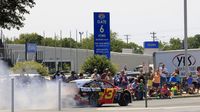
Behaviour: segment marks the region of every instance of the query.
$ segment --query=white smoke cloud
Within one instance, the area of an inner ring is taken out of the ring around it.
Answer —
[[[58,82],[56,81],[47,81],[40,77],[22,77],[18,76],[14,78],[15,82],[15,92],[14,90],[15,98],[15,108],[16,110],[27,109],[57,109],[58,107]],[[9,110],[11,106],[11,77],[8,77],[9,73],[9,68],[5,66],[5,65],[1,60],[0,62],[0,110],[5,109],[5,110]],[[73,95],[74,95],[76,91],[75,90],[72,86],[68,84],[62,83],[61,89],[62,93],[61,100],[62,98],[62,107],[68,107],[74,105]],[[2,72],[3,74],[2,76],[1,74]]]

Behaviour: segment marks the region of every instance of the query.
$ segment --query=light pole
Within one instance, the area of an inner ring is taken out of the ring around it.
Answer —
[[[82,35],[85,33],[83,32],[79,32],[80,36],[80,40],[81,48],[83,47],[82,44]]]
[[[57,60],[58,62],[57,57],[57,53],[56,51],[57,49],[56,50],[57,44],[56,40],[57,42],[57,36],[55,32],[54,36],[55,40],[55,67],[56,71],[58,71],[58,67]]]
[[[89,50],[88,45],[90,43],[86,43],[86,44],[87,53],[86,57],[88,57],[88,48]],[[88,41],[88,31],[86,31],[86,42]]]
[[[77,74],[79,69],[78,64],[78,40],[77,42],[78,38],[78,32],[76,28],[76,72]]]
[[[45,35],[45,31],[43,31],[43,39],[44,37],[43,46],[43,63],[45,64],[46,53],[45,49],[46,51],[45,46],[45,42],[46,38]]]
[[[188,72],[188,50],[187,37],[187,0],[184,0],[184,42],[185,56],[185,75],[188,76],[189,75]]]
[[[61,72],[63,69],[63,65],[62,52],[62,30],[60,30],[60,68]]]

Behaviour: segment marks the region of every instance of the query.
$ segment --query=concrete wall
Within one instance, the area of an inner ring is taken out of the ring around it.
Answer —
[[[57,62],[62,61],[67,62],[71,62],[71,69],[76,71],[80,71],[81,65],[85,62],[86,58],[93,55],[93,50],[81,49],[69,48],[51,47],[37,46],[37,51],[40,52],[40,58],[42,55],[43,62]],[[125,64],[129,70],[133,70],[134,67],[143,63],[143,62],[148,63],[146,62],[153,63],[152,56],[150,55],[136,54],[132,54],[128,53],[128,54],[112,52],[111,55],[111,61],[118,66],[118,70],[121,70]],[[25,59],[25,45],[13,44],[9,44],[7,48],[12,50],[13,59],[16,63],[16,60],[20,61],[24,61]],[[29,54],[28,56],[28,60],[32,60],[35,59],[35,54]]]

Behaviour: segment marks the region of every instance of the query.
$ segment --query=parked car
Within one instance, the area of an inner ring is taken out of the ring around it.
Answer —
[[[139,65],[137,66],[132,70],[135,72],[139,72],[142,68],[143,70],[143,65]],[[154,65],[153,64],[149,64],[150,73],[151,72],[155,71],[154,70]]]

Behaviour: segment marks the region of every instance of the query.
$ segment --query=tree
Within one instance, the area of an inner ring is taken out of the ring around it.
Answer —
[[[143,48],[132,42],[131,42],[127,45],[123,40],[119,38],[117,33],[116,32],[112,32],[112,30],[110,34],[110,39],[111,51],[116,52],[122,52],[122,48],[127,48],[134,49],[135,51],[135,53],[141,53],[139,54],[143,53]],[[94,35],[90,35],[90,36],[89,38],[85,38],[83,39],[82,48],[93,49],[94,45]]]
[[[48,75],[48,71],[47,67],[46,67],[43,65],[39,63],[32,61],[26,61],[24,62],[17,62],[12,69],[12,70],[14,73],[27,74],[31,74],[31,73],[33,74],[38,73],[43,76],[47,76]]]
[[[161,42],[160,40],[159,45],[159,49],[162,50],[170,50],[170,45],[166,42]]]
[[[15,28],[19,29],[24,26],[23,20],[24,21],[25,19],[24,14],[29,14],[28,8],[32,8],[35,4],[34,0],[0,0],[0,27],[5,28],[3,29],[8,29]]]
[[[58,42],[62,44],[62,47],[75,48],[77,47],[75,46],[79,46],[81,45],[77,45],[79,44],[74,40],[71,38],[65,38],[59,41],[61,42]]]
[[[105,69],[108,68],[112,74],[115,74],[116,70],[116,67],[112,64],[110,60],[108,60],[105,56],[95,55],[96,56],[92,56],[86,59],[85,63],[82,65],[82,71],[83,69],[84,73],[88,73],[92,74],[94,69],[96,68],[99,74],[102,74]]]
[[[36,43],[38,45],[42,45],[42,41],[44,38],[40,35],[39,35],[36,33],[27,34],[29,33],[25,34],[20,34],[19,38],[20,39],[15,41],[19,41],[19,44],[23,44],[28,42],[29,43]]]
[[[180,39],[178,38],[171,38],[169,43],[170,43],[171,50],[175,50],[183,48],[182,47],[182,43]]]
[[[169,42],[170,43],[165,42],[161,42],[160,40],[159,44],[159,49],[164,50],[175,50],[182,49],[182,41],[178,38],[171,38]]]
[[[196,48],[200,48],[200,35],[196,35],[193,37],[189,37],[188,40],[188,48],[191,49]]]

